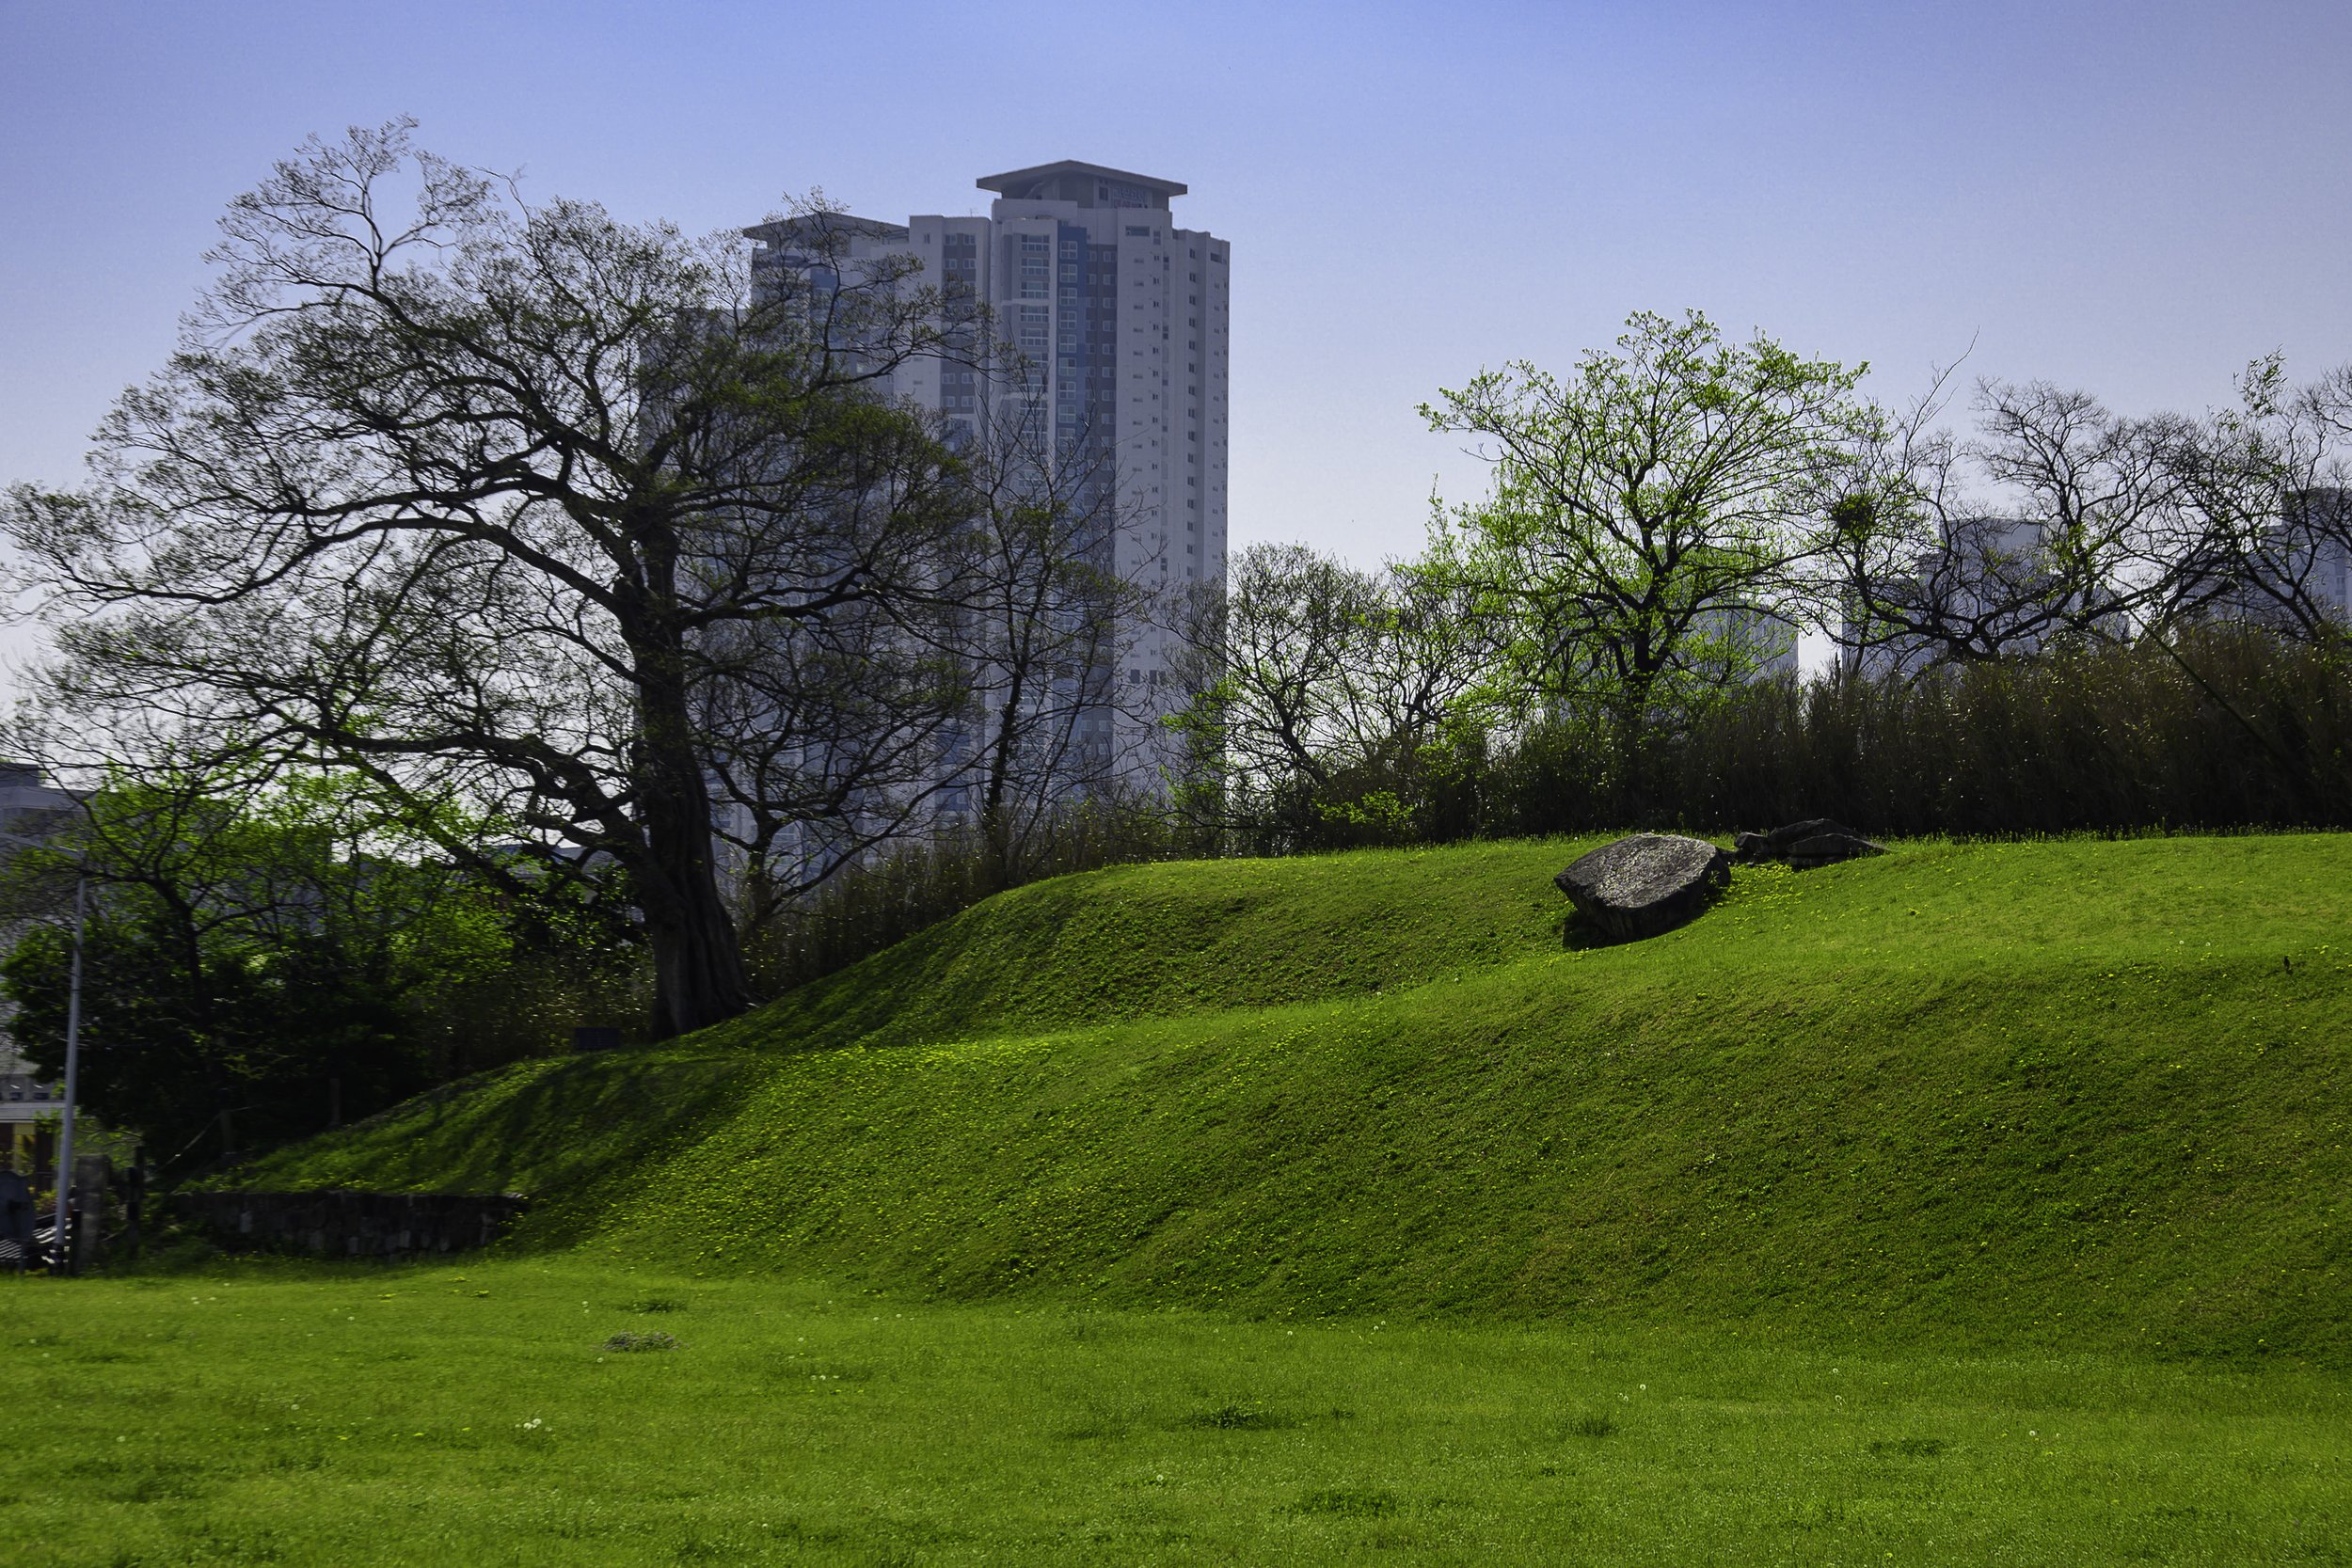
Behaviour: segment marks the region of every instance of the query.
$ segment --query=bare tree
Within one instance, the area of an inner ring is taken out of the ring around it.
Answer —
[[[914,287],[911,266],[853,260],[846,220],[812,207],[799,229],[812,264],[754,293],[739,239],[690,240],[666,225],[625,225],[590,203],[526,203],[513,183],[414,150],[403,121],[306,147],[229,210],[212,261],[218,271],[167,369],[120,401],[101,430],[88,484],[70,494],[12,490],[4,520],[56,635],[56,690],[83,707],[150,706],[251,752],[319,755],[410,799],[462,799],[522,827],[557,864],[607,856],[626,871],[655,960],[662,1024],[683,1032],[739,1013],[752,999],[714,863],[712,775],[776,817],[825,814],[857,792],[833,781],[771,796],[771,778],[738,765],[748,731],[774,714],[737,702],[744,726],[713,739],[713,691],[799,628],[824,657],[770,667],[772,681],[836,680],[880,623],[937,613],[937,563],[963,499],[932,433],[883,394],[895,365],[948,348],[970,305]],[[937,713],[936,690],[916,677],[915,724]]]
[[[1851,656],[1898,671],[1993,659],[2068,641],[2125,635],[2156,578],[2144,567],[2173,497],[2177,420],[2118,417],[2090,395],[2038,383],[2020,385],[1988,381],[1978,384],[1976,438],[1963,442],[1930,425],[1942,404],[1923,400],[1884,451],[1872,486],[1852,493],[1838,512],[1838,595],[1843,614],[1831,629]]]
[[[1151,725],[1156,696],[1120,682],[1125,656],[1156,606],[1136,572],[1120,570],[1119,545],[1129,521],[1112,448],[1090,429],[1055,430],[1041,390],[1033,390],[983,425],[961,453],[973,492],[971,522],[960,538],[957,651],[969,678],[969,704],[953,770],[968,816],[980,833],[994,886],[1019,879],[1032,842],[1057,816],[1085,800],[1108,805],[1136,783],[1118,772],[1119,733]]]
[[[1834,631],[1856,661],[1896,671],[1994,659],[2056,646],[2153,635],[2169,646],[2180,628],[2200,621],[2233,618],[2311,642],[2342,637],[2352,538],[2345,446],[2352,428],[2352,377],[2344,372],[2296,389],[2275,355],[2254,362],[2240,378],[2236,404],[2198,419],[2165,413],[2135,418],[2116,414],[2089,393],[2036,384],[1979,383],[1976,436],[1963,442],[1931,425],[1941,405],[1925,400],[1874,455],[1873,483],[1851,497],[1840,514],[1838,593],[1845,613]]]
[[[1216,727],[1232,787],[1247,799],[1296,778],[1312,789],[1328,785],[1334,723],[1356,673],[1358,634],[1377,607],[1377,587],[1369,577],[1301,546],[1250,546],[1232,566],[1224,600],[1190,634],[1202,669],[1212,678],[1197,705]]]
[[[2186,622],[2222,618],[2247,621],[2306,642],[2339,643],[2345,636],[2347,564],[2352,564],[2352,474],[2347,473],[2347,445],[2352,443],[2352,367],[2299,389],[2289,386],[2280,356],[2255,360],[2238,379],[2238,404],[2196,420],[2179,420],[2167,459],[2174,481],[2169,510],[2157,532],[2148,565],[2156,581],[2146,618],[2151,630],[2167,635]]]
[[[708,770],[715,808],[712,825],[744,934],[867,851],[927,827],[945,789],[941,760],[972,697],[969,669],[938,644],[938,604],[924,599],[915,617],[890,602],[848,604],[820,618],[715,627],[695,648],[709,675],[695,688],[694,723],[709,744]],[[930,592],[946,594],[954,584],[934,580]]]
[[[1225,594],[1199,596],[1183,632],[1187,654],[1180,668],[1191,699],[1177,721],[1202,752],[1201,776],[1215,781],[1216,800],[1206,815],[1215,826],[1267,835],[1293,846],[1314,839],[1323,813],[1362,807],[1352,796],[1366,789],[1388,796],[1384,809],[1410,810],[1396,785],[1410,790],[1438,755],[1484,724],[1486,687],[1498,675],[1499,628],[1473,591],[1439,573],[1396,564],[1367,573],[1299,546],[1257,545],[1238,557]]]

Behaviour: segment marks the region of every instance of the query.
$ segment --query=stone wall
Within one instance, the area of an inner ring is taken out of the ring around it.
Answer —
[[[529,1206],[522,1195],[407,1195],[356,1192],[285,1193],[249,1192],[179,1193],[169,1199],[170,1212],[199,1228],[223,1249],[296,1252],[323,1258],[388,1258],[454,1252],[481,1247],[497,1239]]]

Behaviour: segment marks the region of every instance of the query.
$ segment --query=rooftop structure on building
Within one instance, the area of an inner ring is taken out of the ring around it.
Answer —
[[[1171,198],[1188,194],[1186,184],[1077,161],[1065,161],[979,178],[977,187],[1009,198],[1069,202],[1084,209],[1099,208],[1168,211]]]

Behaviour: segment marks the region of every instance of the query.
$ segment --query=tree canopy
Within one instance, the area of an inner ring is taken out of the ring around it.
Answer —
[[[74,728],[94,711],[138,712],[183,746],[330,763],[408,802],[457,801],[521,831],[520,847],[554,872],[606,859],[625,868],[655,958],[662,1025],[682,1032],[733,1015],[752,1000],[715,860],[719,842],[787,879],[808,865],[783,824],[831,828],[835,849],[895,827],[893,789],[928,767],[923,742],[964,700],[930,623],[945,612],[941,546],[970,510],[950,456],[922,421],[883,394],[895,365],[969,343],[973,305],[918,286],[907,266],[855,260],[848,223],[816,206],[790,220],[803,261],[753,287],[742,242],[619,221],[589,202],[527,203],[514,182],[416,150],[405,120],[308,146],[230,208],[210,260],[216,274],[166,369],[114,407],[79,490],[10,492],[5,528],[56,632],[47,761],[73,761]],[[495,876],[514,863],[457,845]]]
[[[1611,717],[1629,808],[1638,809],[1641,745],[1659,716],[1750,672],[1809,609],[1814,582],[1832,547],[1832,508],[1855,481],[1858,456],[1882,438],[1883,416],[1854,390],[1867,367],[1801,357],[1762,334],[1738,344],[1695,310],[1677,320],[1642,311],[1629,317],[1613,350],[1588,352],[1565,378],[1525,362],[1484,373],[1422,410],[1433,430],[1470,436],[1493,467],[1489,495],[1440,514],[1431,565],[1471,590],[1508,630],[1505,665],[1510,693],[1531,707],[1565,702],[1595,705]]]
[[[82,1094],[102,1120],[138,1132],[163,1160],[261,1147],[378,1109],[448,1076],[453,1065],[436,1016],[442,1002],[495,976],[510,960],[523,929],[516,905],[437,852],[447,832],[388,813],[358,780],[315,775],[255,790],[219,774],[110,783],[39,847],[12,848],[0,871],[0,911],[21,933],[0,966],[0,983],[18,1008],[9,1025],[19,1048],[45,1070],[61,1069],[75,880],[87,879]]]

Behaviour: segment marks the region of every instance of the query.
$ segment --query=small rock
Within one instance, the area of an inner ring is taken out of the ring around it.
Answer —
[[[1859,840],[1859,835],[1847,826],[1833,819],[1819,818],[1804,820],[1774,829],[1763,835],[1775,854],[1785,853],[1794,845],[1814,838],[1832,835]]]
[[[1798,869],[1807,869],[1885,852],[1883,846],[1865,838],[1842,823],[1827,818],[1814,818],[1789,824],[1763,833],[1740,832],[1734,840],[1740,863],[1779,861]]]
[[[1555,884],[1573,901],[1582,920],[1601,933],[1617,940],[1636,940],[1660,934],[1696,916],[1728,882],[1731,855],[1714,844],[1683,836],[1644,833],[1623,838],[1582,856],[1555,877]]]
[[[1852,859],[1883,854],[1885,847],[1850,832],[1835,832],[1819,833],[1789,845],[1781,853],[1793,869],[1810,869]]]

